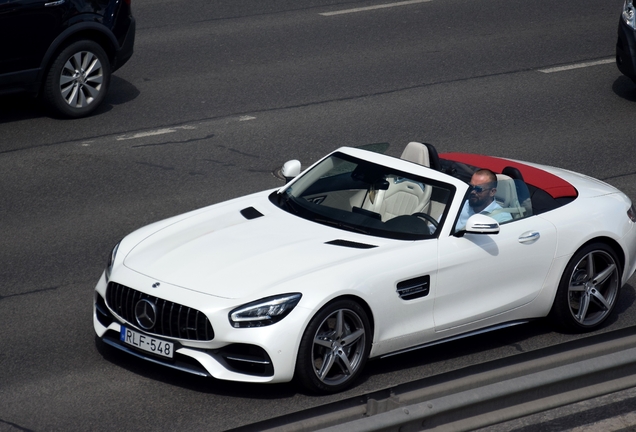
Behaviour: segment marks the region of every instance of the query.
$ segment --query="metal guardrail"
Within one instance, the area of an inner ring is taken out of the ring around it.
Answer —
[[[375,431],[416,431],[425,430],[448,431],[465,431],[488,426],[636,386],[636,327],[630,327],[486,363],[396,386],[391,388],[234,429],[233,432],[264,431],[291,432],[325,430],[336,432]]]

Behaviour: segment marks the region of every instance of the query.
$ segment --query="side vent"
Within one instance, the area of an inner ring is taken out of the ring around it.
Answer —
[[[240,212],[245,218],[249,220],[258,218],[263,216],[263,214],[261,213],[253,207],[249,207],[240,211]]]
[[[430,290],[430,275],[419,277],[412,279],[400,282],[397,285],[397,292],[400,298],[404,300],[412,300],[418,298],[423,297],[428,295]]]
[[[328,244],[338,246],[353,248],[360,249],[369,249],[377,247],[376,245],[372,245],[361,243],[346,240],[338,239],[337,240],[333,240],[325,243]]]

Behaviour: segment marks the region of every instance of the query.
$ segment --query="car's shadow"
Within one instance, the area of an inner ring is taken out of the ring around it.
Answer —
[[[0,124],[45,117],[62,120],[68,120],[56,116],[50,113],[39,99],[28,95],[20,94],[13,94],[0,96]],[[140,95],[140,91],[131,83],[123,79],[116,76],[112,76],[109,90],[103,102],[89,117],[98,116],[112,110],[115,106],[127,103],[135,99]]]
[[[130,82],[116,76],[112,76],[109,90],[107,95],[101,108],[106,106],[110,110],[115,106],[127,103],[137,98],[141,92]],[[99,108],[96,112],[100,112]]]
[[[636,84],[630,79],[623,75],[622,75],[616,79],[613,84],[612,87],[613,92],[618,96],[624,99],[628,100],[632,102],[636,102]]]
[[[369,386],[364,384],[376,376],[428,365],[442,364],[465,357],[469,358],[493,350],[510,348],[508,357],[518,354],[526,354],[535,350],[549,347],[532,341],[536,338],[556,331],[547,319],[539,319],[528,323],[417,350],[369,362],[352,388],[329,400],[335,400],[359,395],[361,390]],[[307,392],[294,382],[278,384],[257,384],[233,382],[200,377],[161,366],[133,357],[111,347],[96,343],[97,350],[107,361],[141,376],[174,386],[197,392],[242,398],[270,400],[290,398],[300,394],[309,397],[323,397]],[[632,307],[636,299],[636,289],[630,285],[625,285],[621,292],[620,300],[615,310],[601,328],[593,332],[572,334],[558,333],[559,338],[567,342],[612,331],[623,313]],[[440,370],[430,374],[429,377],[442,373],[452,372],[452,370]],[[470,362],[459,362],[465,366],[471,366]],[[500,360],[486,357],[485,361]]]

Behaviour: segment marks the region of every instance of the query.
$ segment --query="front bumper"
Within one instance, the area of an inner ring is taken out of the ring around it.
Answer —
[[[618,37],[616,47],[616,61],[618,69],[626,76],[636,82],[636,31],[628,26],[621,17],[619,20],[618,33]]]
[[[162,298],[170,297],[162,294],[172,292],[171,301],[178,301],[186,307],[191,307],[200,310],[208,316],[214,330],[213,340],[197,340],[174,337],[163,334],[145,332],[134,323],[127,321],[120,316],[107,304],[106,295],[108,285],[103,274],[95,289],[93,313],[93,323],[96,334],[104,343],[141,359],[185,372],[200,376],[233,381],[261,383],[287,382],[293,378],[298,345],[300,336],[298,330],[304,328],[302,309],[290,314],[281,322],[266,327],[234,329],[230,326],[226,312],[237,306],[233,302],[189,291],[162,283],[161,292],[156,294]],[[174,357],[170,359],[154,355],[136,348],[121,341],[120,336],[122,325],[155,338],[174,343]],[[145,283],[136,286],[151,286]]]

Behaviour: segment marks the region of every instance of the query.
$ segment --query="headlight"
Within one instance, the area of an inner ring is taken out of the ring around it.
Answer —
[[[117,252],[119,245],[119,243],[117,243],[112,250],[109,256],[106,268],[105,270],[105,274],[106,282],[108,282],[110,278],[110,276]]]
[[[249,303],[232,310],[229,314],[229,320],[232,326],[236,328],[243,328],[267,326],[275,323],[281,320],[290,313],[300,300],[302,296],[300,293],[291,293],[264,298],[254,302]]]
[[[625,0],[623,8],[622,17],[624,21],[627,25],[633,29],[636,29],[636,12],[633,4],[633,0]]]

